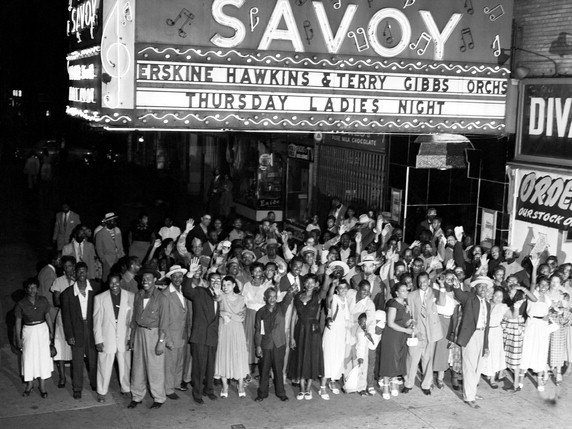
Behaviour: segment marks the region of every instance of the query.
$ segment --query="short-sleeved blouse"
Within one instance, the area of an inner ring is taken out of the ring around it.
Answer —
[[[16,318],[21,318],[24,324],[31,324],[45,320],[45,314],[50,311],[50,305],[48,301],[45,297],[41,296],[36,296],[34,305],[33,305],[27,297],[26,297],[19,301],[14,309]]]

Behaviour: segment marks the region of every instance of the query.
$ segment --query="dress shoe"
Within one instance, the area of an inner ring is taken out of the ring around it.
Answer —
[[[401,393],[405,394],[409,393],[412,389],[407,387],[403,387]]]
[[[431,389],[422,389],[424,388],[421,389],[424,394],[427,395],[431,395]]]
[[[178,400],[179,398],[179,396],[175,393],[171,393],[173,394],[167,394],[166,397],[172,400]]]
[[[201,405],[204,404],[204,400],[201,398],[197,398],[193,397],[193,399],[196,403]]]
[[[76,399],[81,399],[82,397],[82,393],[78,391],[74,392],[73,393],[73,398]]]
[[[154,402],[153,403],[150,407],[152,409],[156,409],[161,408],[162,404],[163,405],[162,403]]]
[[[65,388],[66,384],[66,380],[65,378],[61,379],[60,377],[57,387],[60,388]]]
[[[477,401],[465,401],[465,403],[469,406],[474,409],[480,409],[480,406],[475,402]]]
[[[91,390],[93,391],[97,391],[97,386],[95,385],[91,385]]]
[[[219,398],[213,393],[209,393],[203,392],[203,395],[207,396],[210,400],[216,400]]]
[[[46,397],[47,399],[48,394],[48,393],[49,392],[40,390],[40,393],[41,397],[45,399]]]
[[[98,393],[97,396],[97,401],[100,403],[104,403],[106,400],[105,396]]]
[[[32,392],[33,388],[33,387],[28,390],[25,390],[22,395],[24,397],[29,397],[31,392]]]
[[[136,408],[140,403],[141,405],[141,402],[135,401],[132,400],[128,405],[127,408],[131,409]]]
[[[290,399],[286,396],[279,396],[279,399],[283,402],[287,401]]]
[[[180,386],[176,387],[177,390],[184,391],[188,391],[188,383],[186,382],[181,382]]]
[[[445,386],[442,380],[437,380],[436,383],[437,388],[439,389],[443,389]]]
[[[265,399],[263,398],[259,396],[258,395],[255,399],[255,402],[261,402]]]

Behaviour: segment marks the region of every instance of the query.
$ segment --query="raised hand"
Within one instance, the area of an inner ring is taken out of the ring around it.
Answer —
[[[446,269],[449,270],[453,270],[455,267],[455,263],[454,259],[451,259],[447,261],[446,265]]]
[[[156,239],[153,244],[153,248],[156,249],[160,247],[162,243],[162,240],[160,239]]]
[[[191,218],[186,221],[186,226],[185,230],[187,233],[191,231],[194,227],[194,219]]]
[[[361,232],[357,232],[355,236],[355,242],[357,243],[361,243],[362,239],[362,235]]]
[[[419,240],[415,240],[411,245],[410,248],[412,248],[412,249],[416,247],[420,246],[421,242]]]
[[[195,274],[196,273],[200,266],[200,260],[198,257],[194,257],[193,259],[192,257],[189,267],[189,275],[191,276]]]

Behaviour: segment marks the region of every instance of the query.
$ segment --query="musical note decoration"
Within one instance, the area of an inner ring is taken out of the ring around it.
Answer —
[[[190,26],[191,25],[190,21],[194,20],[194,15],[187,9],[184,7],[174,19],[168,18],[165,23],[170,26],[175,26],[180,20],[184,20],[178,29],[178,35],[182,38],[186,38],[188,34],[184,29],[186,25]]]
[[[383,32],[383,35],[387,44],[390,45],[393,43],[393,37],[391,24],[388,22],[387,22]]]
[[[306,39],[309,45],[310,43],[311,45],[311,41],[313,38],[313,30],[311,24],[312,23],[308,20],[305,20],[303,24],[303,26],[305,33]]]
[[[500,35],[496,35],[491,46],[493,50],[493,53],[495,57],[499,57],[501,53]]]
[[[336,9],[340,9],[341,7],[341,0],[331,0],[333,4],[333,8]]]
[[[357,32],[351,31],[347,33],[349,34],[347,34],[349,38],[353,38],[357,48],[358,52],[361,52],[365,50],[369,49],[370,45],[369,44],[368,38],[367,38],[365,29],[363,27],[359,27],[356,31]],[[362,40],[360,43],[360,35]]]
[[[403,8],[404,9],[410,6],[413,6],[414,5],[416,0],[405,0],[405,2]]]
[[[467,27],[468,28],[463,28],[461,31],[461,40],[463,44],[459,47],[461,52],[466,52],[467,48],[469,49],[473,49],[474,47],[474,41],[472,36],[471,29]]]
[[[472,0],[465,0],[464,6],[468,14],[471,15],[475,12],[474,11]]]
[[[258,15],[259,11],[258,7],[252,7],[249,12],[250,20],[250,28],[252,33],[254,30],[258,25],[260,20],[259,19]]]
[[[308,1],[306,0],[296,0],[295,3],[298,6],[302,6]]]
[[[126,22],[131,22],[133,21],[133,17],[130,2],[128,1],[124,4],[123,9],[123,18],[121,22],[124,27],[128,23]]]
[[[503,6],[499,4],[492,8],[486,7],[485,6],[483,10],[485,14],[490,16],[489,17],[490,21],[495,21],[504,15],[505,13]]]
[[[432,39],[432,38],[428,33],[424,32],[422,32],[418,39],[416,43],[411,43],[409,47],[413,50],[416,50],[417,54],[421,56],[425,53]]]

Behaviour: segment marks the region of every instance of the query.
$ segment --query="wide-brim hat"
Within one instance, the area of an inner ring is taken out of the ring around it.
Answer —
[[[169,269],[171,270],[166,273],[166,277],[170,277],[172,274],[179,273],[185,274],[189,271],[179,265],[174,265]]]
[[[357,264],[360,265],[360,266],[368,263],[373,263],[374,265],[377,261],[375,257],[371,255],[367,255]]]
[[[488,287],[494,287],[494,283],[492,279],[486,276],[478,276],[475,280],[471,281],[470,286],[471,288],[475,287],[479,284],[485,283]]]
[[[157,279],[161,278],[161,273],[155,269],[154,269],[150,267],[144,267],[146,268],[142,268],[137,274],[139,277],[143,277],[143,275],[147,274],[151,274]]]
[[[265,247],[272,246],[279,246],[279,244],[277,240],[273,238],[271,238],[266,241]]]
[[[347,275],[350,269],[348,265],[344,262],[340,261],[334,261],[328,266],[332,269],[341,268],[343,271],[343,276]]]
[[[116,219],[118,216],[114,214],[116,213],[110,212],[108,214],[107,212],[102,220],[102,222],[106,222],[112,220],[112,219]]]
[[[300,254],[303,255],[306,253],[313,253],[315,256],[317,253],[317,251],[315,247],[307,245],[308,246],[305,246],[301,249]]]
[[[243,257],[247,255],[251,256],[253,260],[255,260],[257,259],[256,255],[253,251],[247,250],[243,250],[241,254]]]
[[[360,224],[364,224],[369,223],[373,221],[367,214],[363,214],[359,216],[358,223]]]

